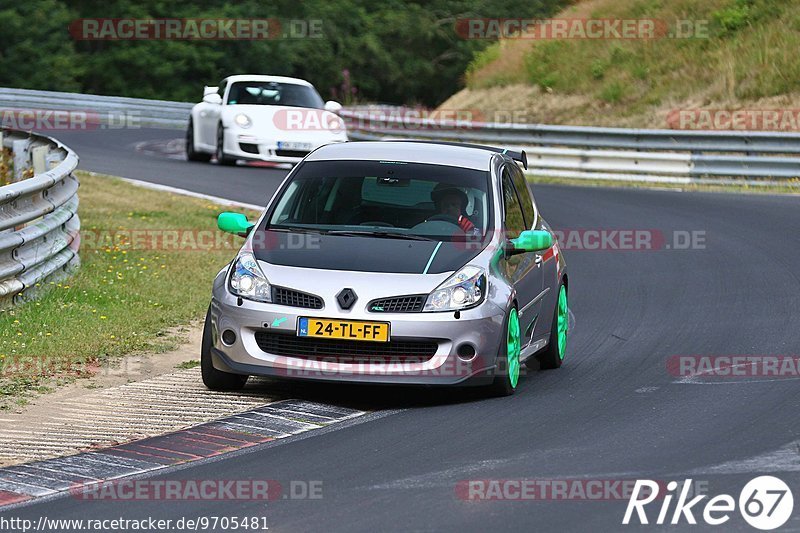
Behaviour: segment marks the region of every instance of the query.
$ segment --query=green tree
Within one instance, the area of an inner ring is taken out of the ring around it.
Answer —
[[[39,0],[31,2],[17,2],[10,0],[1,0],[0,5],[0,20],[2,24],[0,31],[0,85],[21,88],[46,89],[68,91],[80,91],[82,87],[79,80],[83,72],[83,65],[67,32],[67,26],[76,16],[75,12],[57,0]]]
[[[0,34],[0,85],[115,95],[197,101],[202,84],[214,84],[229,74],[256,73],[295,76],[312,81],[324,97],[342,96],[339,90],[346,70],[358,98],[369,101],[435,105],[463,86],[463,75],[474,54],[489,45],[488,41],[463,39],[456,33],[456,20],[469,17],[526,18],[548,16],[570,0],[386,0],[380,3],[366,0],[242,0],[207,0],[202,3],[185,0],[80,0],[69,3],[65,0],[33,0],[25,3],[0,0],[8,6],[0,8],[5,30]],[[284,38],[256,41],[76,41],[66,30],[72,20],[80,18],[270,18],[321,21],[322,35],[316,38]]]

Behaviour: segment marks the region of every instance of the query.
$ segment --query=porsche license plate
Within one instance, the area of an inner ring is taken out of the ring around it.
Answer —
[[[390,324],[385,322],[349,321],[309,318],[301,317],[298,321],[298,336],[368,341],[379,342],[388,342],[390,335]]]
[[[298,142],[278,142],[277,146],[279,150],[307,151],[311,151],[312,147],[312,143]]]

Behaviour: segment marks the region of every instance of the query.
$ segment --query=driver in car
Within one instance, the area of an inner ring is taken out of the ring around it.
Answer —
[[[473,233],[479,233],[479,231],[472,222],[464,213],[468,204],[468,197],[460,188],[444,183],[440,183],[432,190],[431,197],[439,215],[444,215],[452,218],[463,231],[468,234]]]

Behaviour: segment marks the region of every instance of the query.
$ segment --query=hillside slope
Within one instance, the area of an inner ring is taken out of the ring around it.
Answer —
[[[480,111],[485,118],[514,116],[514,121],[545,123],[667,128],[728,129],[717,110],[779,110],[777,123],[757,114],[738,122],[740,129],[773,129],[797,131],[800,102],[800,3],[790,0],[584,0],[562,11],[556,19],[616,19],[653,21],[658,29],[655,38],[571,38],[517,38],[500,40],[476,56],[466,72],[466,88],[445,101],[439,109],[467,109]],[[711,110],[714,123],[677,119],[696,109]],[[679,31],[688,37],[669,37]]]

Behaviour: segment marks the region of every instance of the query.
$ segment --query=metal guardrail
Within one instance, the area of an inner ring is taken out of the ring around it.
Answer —
[[[51,137],[0,129],[0,147],[12,151],[13,163],[12,183],[0,187],[0,308],[4,308],[21,300],[30,298],[51,281],[60,279],[80,264],[78,255],[80,222],[78,215],[78,181],[72,174],[78,163],[78,155]]]
[[[473,142],[527,150],[531,176],[554,177],[572,179],[603,179],[686,184],[692,183],[800,186],[800,133],[741,131],[694,131],[655,129],[634,129],[475,122],[467,123],[414,118],[410,110],[388,106],[360,106],[346,109],[340,113],[347,123],[349,137],[354,140],[374,140],[388,138],[405,138]],[[0,88],[0,109],[41,109],[83,111],[118,122],[129,116],[135,122],[129,127],[146,126],[186,128],[192,103],[29,90]]]
[[[409,138],[431,140],[448,140],[497,145],[528,152],[529,175],[578,179],[606,179],[649,182],[769,185],[800,185],[795,179],[800,177],[800,134],[745,131],[696,131],[563,126],[523,124],[443,121],[415,117],[401,110],[393,112],[384,109],[355,111],[347,109],[341,112],[348,125],[348,134],[351,139],[372,140],[391,138]]]
[[[86,113],[90,122],[95,120],[104,125],[112,127],[139,127],[143,126],[177,128],[184,128],[188,125],[189,112],[194,104],[174,101],[155,100],[61,92],[5,88],[0,88],[0,109],[29,110],[60,110]]]

